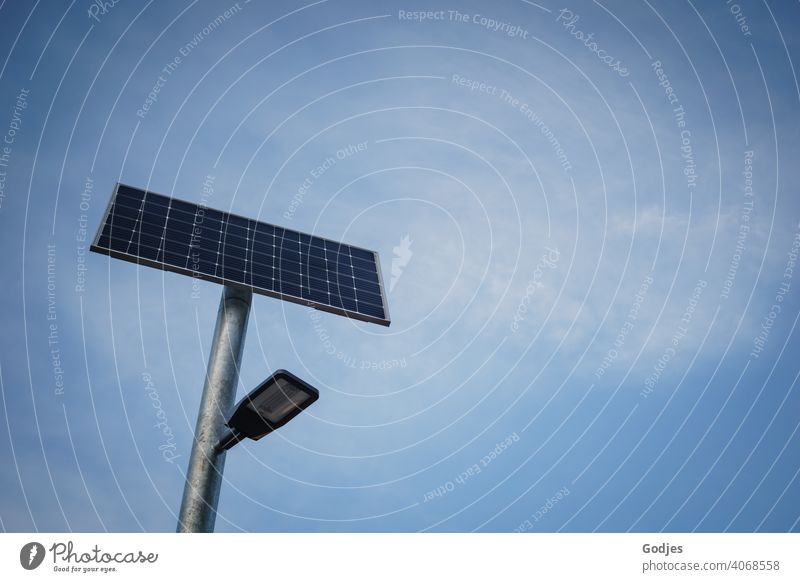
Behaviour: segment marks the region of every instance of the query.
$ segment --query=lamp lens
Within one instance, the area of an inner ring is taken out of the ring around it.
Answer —
[[[298,407],[311,398],[308,393],[299,389],[293,384],[283,378],[277,378],[270,387],[248,403],[248,407],[270,423],[277,423],[289,414],[298,410]]]

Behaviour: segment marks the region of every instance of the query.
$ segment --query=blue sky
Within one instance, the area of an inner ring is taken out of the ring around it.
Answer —
[[[2,277],[0,526],[6,531],[173,531],[221,287],[84,252],[118,181],[379,251],[393,322],[386,329],[259,296],[254,298],[239,388],[240,397],[277,368],[287,368],[319,388],[321,399],[303,415],[265,440],[239,445],[228,454],[216,531],[797,531],[800,527],[800,405],[797,354],[800,217],[798,198],[798,5],[778,2],[500,2],[418,3],[321,1],[308,3],[118,3],[103,10],[85,0],[58,7],[12,0],[0,3],[0,146]]]

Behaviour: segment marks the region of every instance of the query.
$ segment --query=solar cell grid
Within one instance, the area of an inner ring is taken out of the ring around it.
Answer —
[[[371,251],[224,212],[129,186],[118,184],[90,250],[125,260],[225,284],[237,284],[251,287],[254,292],[310,306],[338,314],[388,326],[389,320],[377,254]]]

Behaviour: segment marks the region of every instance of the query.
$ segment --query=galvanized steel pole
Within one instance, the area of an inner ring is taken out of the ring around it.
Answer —
[[[234,406],[239,372],[252,296],[251,290],[224,286],[218,314],[198,416],[179,517],[177,532],[213,532],[225,460],[225,450],[215,448],[221,438],[227,431],[225,423]]]

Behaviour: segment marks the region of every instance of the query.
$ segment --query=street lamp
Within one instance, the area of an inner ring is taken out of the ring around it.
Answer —
[[[224,285],[214,331],[179,514],[177,532],[213,532],[227,449],[246,437],[256,440],[282,426],[319,398],[317,390],[284,370],[277,372],[241,402],[226,424],[225,419],[234,402],[253,292],[355,319],[387,326],[391,325],[377,252],[224,212],[127,185],[117,183],[91,247],[92,252]],[[353,275],[340,289],[338,282],[345,272]]]
[[[256,441],[286,424],[320,398],[318,390],[288,371],[282,369],[277,371],[238,403],[234,412],[226,424],[229,429],[220,439],[215,448],[219,451],[228,450],[246,437]]]

